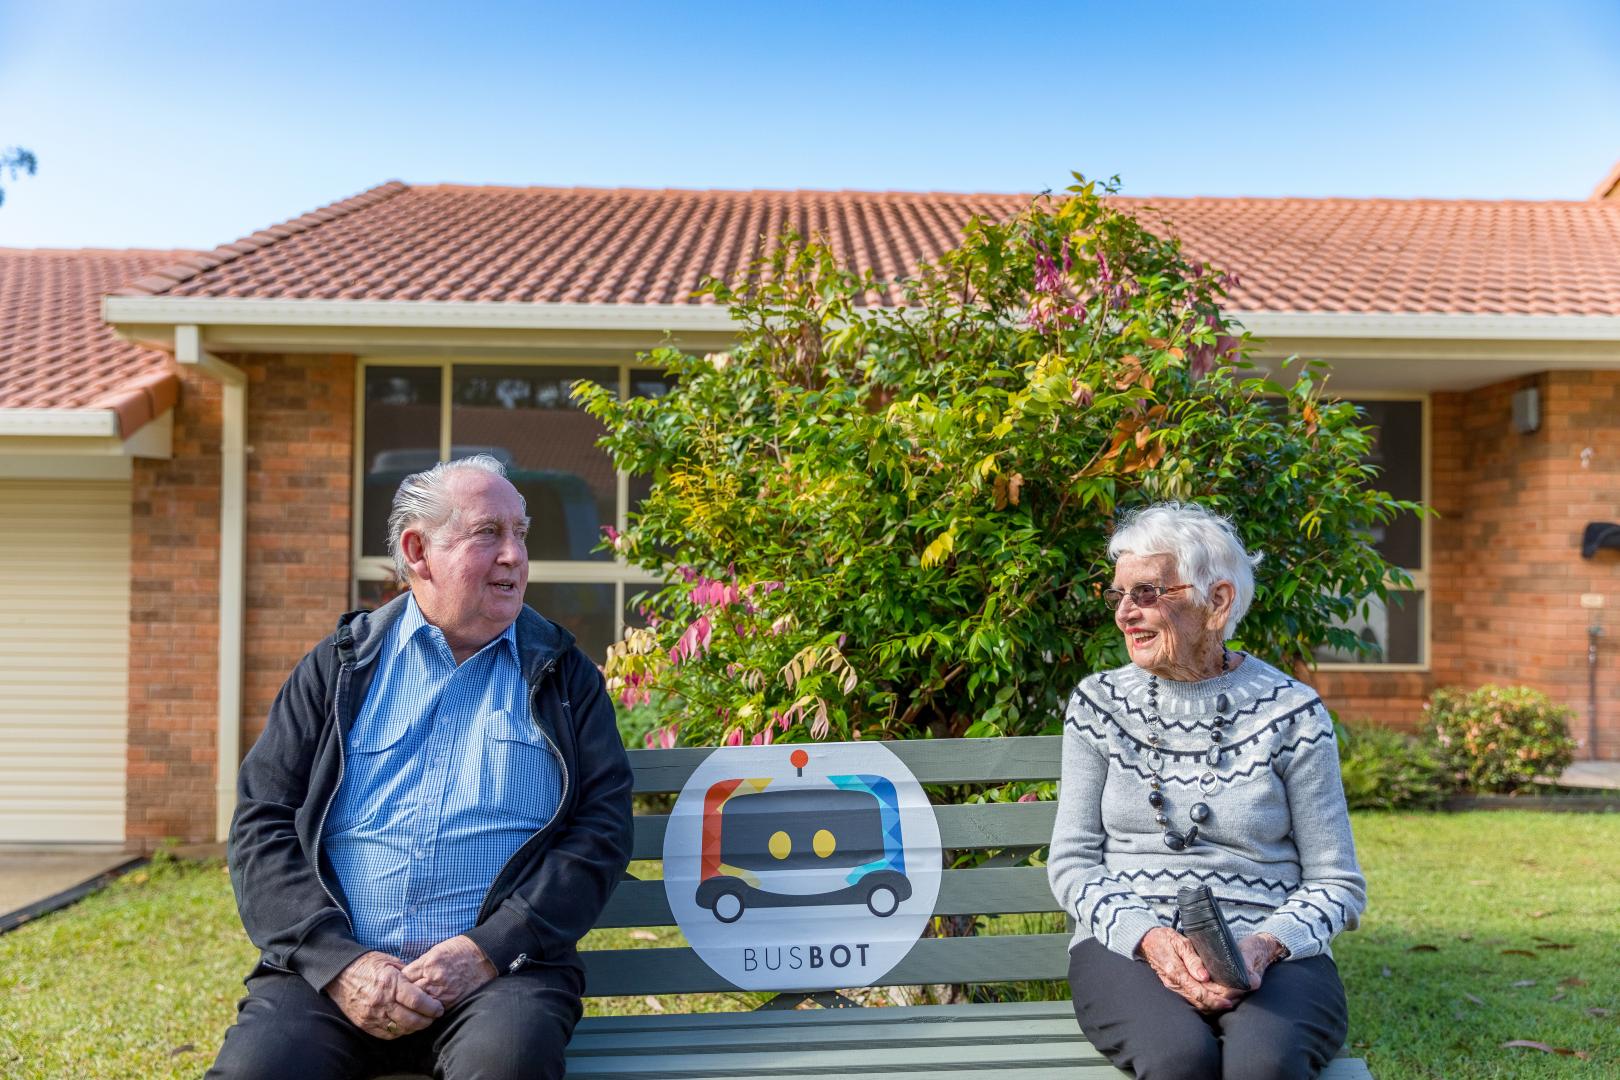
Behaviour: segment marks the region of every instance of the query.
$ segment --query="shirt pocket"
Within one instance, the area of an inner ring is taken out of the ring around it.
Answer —
[[[554,814],[559,796],[558,769],[549,745],[527,714],[507,709],[497,709],[484,714],[484,763],[481,784],[488,798],[488,806],[516,825],[535,831],[543,827]]]

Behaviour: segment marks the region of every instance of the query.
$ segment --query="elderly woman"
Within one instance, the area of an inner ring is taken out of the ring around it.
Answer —
[[[1108,545],[1115,578],[1104,594],[1125,639],[1131,663],[1082,680],[1067,705],[1059,804],[1049,861],[1051,888],[1078,925],[1071,946],[1070,978],[1077,1020],[1089,1040],[1116,1065],[1142,1078],[1310,1078],[1334,1056],[1348,1029],[1344,991],[1328,947],[1337,932],[1354,927],[1366,901],[1342,790],[1332,720],[1316,692],[1256,657],[1226,648],[1253,596],[1253,564],[1229,522],[1195,505],[1167,502],[1123,518]],[[1214,981],[1177,925],[1177,888],[1209,885],[1238,945],[1252,988],[1246,993]]]

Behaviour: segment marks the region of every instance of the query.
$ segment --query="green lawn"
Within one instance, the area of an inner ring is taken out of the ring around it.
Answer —
[[[1620,817],[1520,812],[1357,815],[1354,823],[1373,898],[1363,929],[1340,939],[1337,951],[1352,1006],[1351,1050],[1367,1059],[1379,1080],[1418,1077],[1601,1077],[1620,1073]],[[253,952],[237,925],[227,879],[221,866],[167,863],[130,876],[73,908],[0,937],[0,1075],[10,1078],[196,1077],[205,1069],[233,1012]],[[592,1012],[747,1008],[758,998],[743,994],[700,998],[614,999],[590,1003]],[[649,947],[679,942],[675,932],[615,931],[593,935],[592,941]],[[1586,1059],[1500,1045],[1517,1038],[1591,1055]]]

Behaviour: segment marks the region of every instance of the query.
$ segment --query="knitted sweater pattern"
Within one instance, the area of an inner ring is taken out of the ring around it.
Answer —
[[[1333,936],[1356,925],[1365,905],[1365,882],[1357,863],[1342,786],[1332,720],[1316,692],[1251,655],[1227,676],[1198,682],[1158,681],[1158,709],[1149,706],[1147,673],[1132,665],[1086,677],[1071,695],[1064,717],[1062,779],[1047,871],[1056,900],[1078,921],[1072,945],[1093,938],[1124,956],[1132,956],[1144,934],[1158,926],[1177,927],[1176,893],[1184,885],[1208,884],[1237,938],[1260,932],[1272,933],[1296,959],[1329,953]],[[1147,797],[1157,772],[1171,828],[1187,831],[1191,806],[1203,801],[1212,811],[1193,844],[1179,852],[1168,849]],[[1218,765],[1206,761],[1217,701],[1223,691],[1229,699]],[[1149,717],[1159,715],[1161,761],[1152,763]]]

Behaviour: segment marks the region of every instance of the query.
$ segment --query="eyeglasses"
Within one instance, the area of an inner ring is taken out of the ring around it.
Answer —
[[[1153,607],[1161,596],[1193,587],[1190,583],[1167,587],[1146,583],[1133,586],[1127,591],[1114,588],[1105,589],[1102,594],[1104,600],[1110,610],[1117,610],[1127,595],[1139,607]]]

